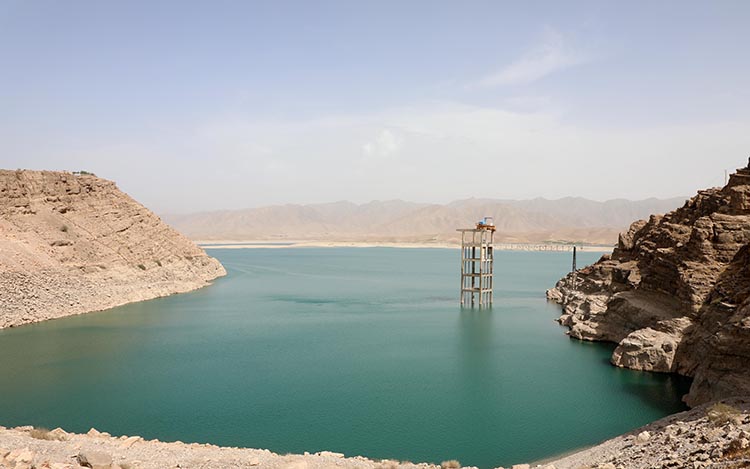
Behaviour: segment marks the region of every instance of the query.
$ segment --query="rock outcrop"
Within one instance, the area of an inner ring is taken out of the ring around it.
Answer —
[[[220,264],[189,240],[161,221],[158,217],[117,188],[114,183],[91,175],[76,175],[64,172],[0,170],[0,329],[34,322],[109,308],[131,302],[145,300],[200,288],[226,272]]]
[[[750,394],[750,255],[750,167],[738,170],[724,187],[700,191],[680,208],[663,216],[652,215],[648,221],[635,221],[627,232],[620,235],[617,248],[594,264],[566,276],[547,292],[548,298],[564,306],[560,322],[570,328],[569,335],[577,339],[618,343],[611,362],[618,366],[658,372],[674,372],[695,378],[685,401],[692,406],[715,399]]]

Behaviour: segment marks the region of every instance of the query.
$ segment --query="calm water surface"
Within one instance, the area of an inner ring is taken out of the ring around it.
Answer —
[[[670,377],[618,369],[607,364],[612,347],[569,340],[554,321],[560,308],[545,301],[544,291],[569,269],[570,253],[498,252],[495,307],[491,310],[461,310],[457,304],[459,254],[457,250],[372,248],[212,249],[230,274],[200,291],[0,332],[0,423],[7,426],[26,424],[84,432],[92,427],[115,434],[136,434],[151,438],[266,448],[279,453],[328,450],[377,458],[438,462],[456,458],[466,465],[489,467],[539,459],[600,441],[683,408],[679,400],[688,383]],[[582,252],[578,265],[595,261],[597,254]]]

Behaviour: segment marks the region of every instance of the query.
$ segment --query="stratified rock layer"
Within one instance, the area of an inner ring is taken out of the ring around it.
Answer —
[[[110,308],[122,304],[193,290],[226,273],[221,264],[189,240],[165,224],[154,214],[118,189],[114,183],[91,175],[77,175],[61,172],[0,170],[0,329],[55,318]]]
[[[692,387],[685,399],[688,404],[695,405],[715,399],[750,394],[750,243],[750,167],[737,170],[725,187],[701,191],[682,207],[663,216],[654,215],[648,220],[634,222],[629,231],[620,235],[618,246],[611,255],[602,257],[598,262],[560,280],[555,287],[547,292],[548,298],[563,304],[564,310],[559,322],[570,328],[569,335],[577,339],[618,343],[612,357],[613,364],[634,369],[663,372],[675,372],[695,378]]]

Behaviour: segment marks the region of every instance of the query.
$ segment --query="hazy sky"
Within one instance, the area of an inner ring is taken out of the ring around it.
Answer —
[[[118,1],[0,0],[0,167],[91,171],[117,182],[120,187],[157,212],[179,212],[276,204],[399,198],[423,202],[440,202],[469,197],[516,198],[582,196],[594,199],[664,197],[693,194],[697,189],[723,183],[723,171],[744,165],[750,155],[750,1],[537,2],[463,1]]]

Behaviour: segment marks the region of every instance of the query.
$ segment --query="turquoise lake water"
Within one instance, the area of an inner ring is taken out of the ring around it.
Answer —
[[[570,268],[570,252],[497,252],[495,306],[490,310],[461,309],[458,305],[459,251],[444,249],[349,248],[211,249],[230,273],[211,286],[194,292],[0,332],[0,424],[8,426],[27,424],[84,432],[92,427],[115,434],[270,449],[279,453],[328,450],[369,457],[438,462],[449,459],[484,468],[536,460],[598,442],[684,408],[679,400],[689,384],[678,378],[619,369],[607,363],[613,346],[572,341],[555,322],[560,307],[546,302],[543,292]],[[599,254],[580,252],[579,265],[595,261]]]

